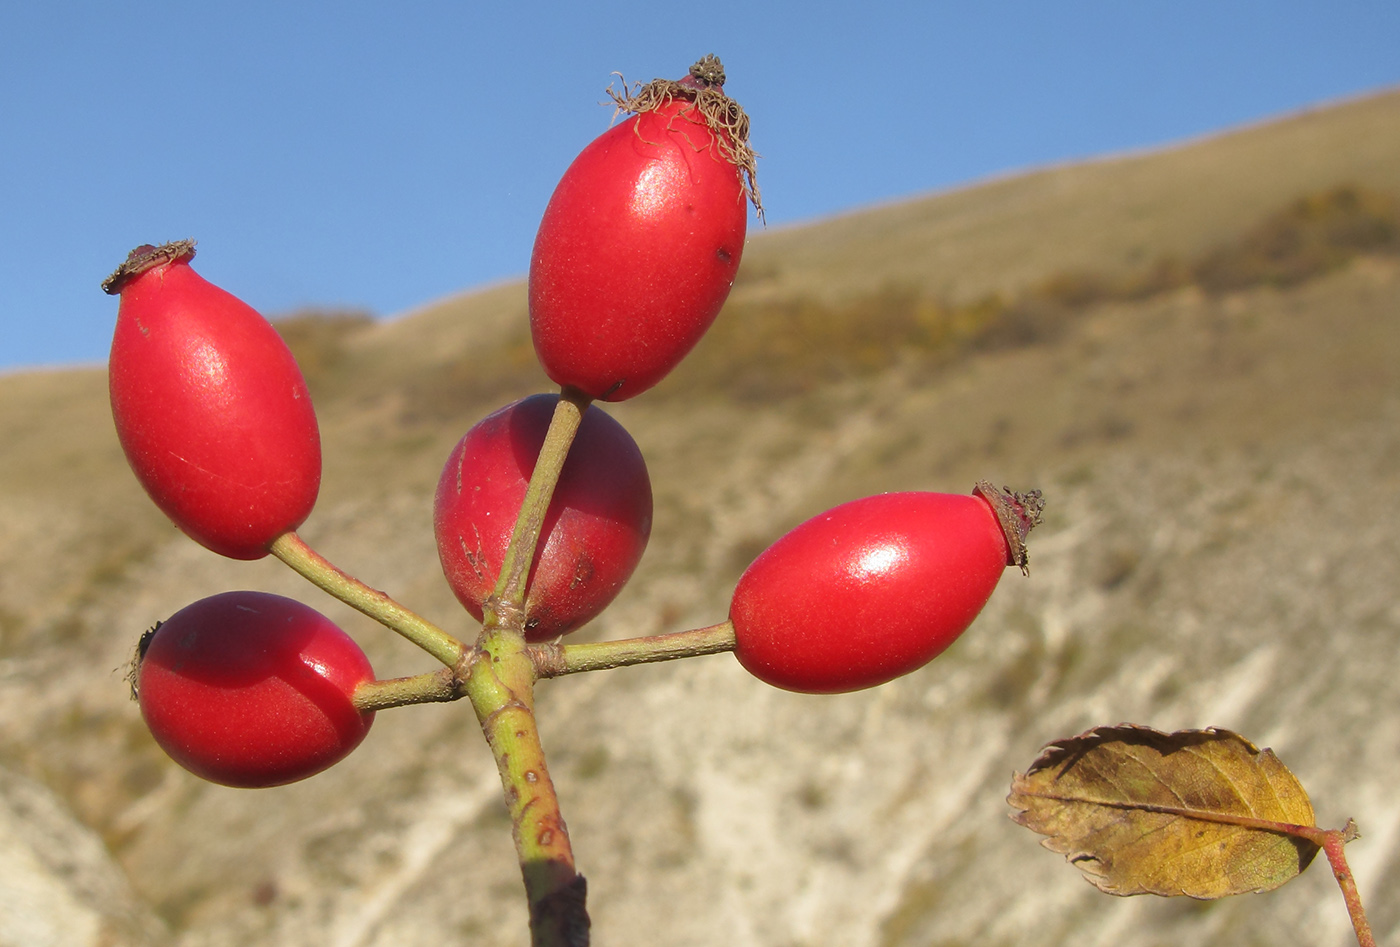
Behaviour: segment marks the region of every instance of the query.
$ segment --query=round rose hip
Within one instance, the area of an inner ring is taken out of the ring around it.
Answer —
[[[312,511],[320,487],[321,457],[318,426],[303,376],[278,332],[250,306],[198,276],[190,267],[192,242],[138,247],[103,287],[121,298],[109,364],[110,398],[117,432],[131,468],[156,504],[188,535],[211,550],[235,559],[261,559],[275,538],[298,527]]]
[[[317,611],[294,600],[263,592],[236,590],[206,598],[185,607],[157,627],[144,643],[134,681],[142,714],[155,739],[172,758],[195,774],[216,783],[245,788],[274,786],[299,780],[324,770],[349,754],[366,736],[375,715],[358,711],[351,702],[356,686],[375,677],[368,660],[352,639]]]
[[[1013,496],[979,484],[976,496],[913,492],[880,495],[846,503],[801,524],[762,553],[741,577],[730,606],[738,659],[747,670],[766,682],[790,690],[813,693],[847,692],[880,684],[919,668],[947,648],[970,624],[983,607],[1008,564],[1025,565],[1023,538],[1040,514],[1039,495]]]
[[[571,632],[596,616],[617,596],[639,562],[651,532],[652,502],[650,481],[640,450],[623,427],[600,409],[591,406],[584,412],[547,511],[531,569],[525,606],[527,638],[536,642]],[[476,424],[455,447],[444,468],[435,495],[434,519],[437,544],[444,573],[460,602],[480,621],[484,603],[494,590],[507,547],[558,398],[554,395],[536,395],[502,408]]]

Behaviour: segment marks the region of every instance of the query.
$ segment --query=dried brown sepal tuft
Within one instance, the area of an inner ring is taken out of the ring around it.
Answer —
[[[608,86],[607,92],[619,111],[638,114],[659,109],[674,99],[688,100],[714,133],[722,155],[742,172],[744,192],[752,203],[760,219],[765,216],[756,179],[756,153],[749,144],[750,120],[738,102],[724,94],[722,86],[726,78],[721,61],[711,53],[692,65],[687,78],[680,80],[657,79],[645,84],[638,84],[629,90],[624,79],[621,91]]]
[[[1044,508],[1044,499],[1039,489],[1017,494],[1004,486],[1000,491],[988,481],[982,480],[975,485],[973,493],[989,503],[997,517],[1007,541],[1009,550],[1008,565],[1017,565],[1025,575],[1029,575],[1026,539],[1031,530],[1040,522]]]
[[[688,72],[689,76],[708,85],[718,86],[722,87],[726,80],[726,76],[721,62],[715,54],[707,54],[691,66]]]
[[[182,259],[191,259],[195,254],[195,240],[187,239],[156,246],[145,244],[132,250],[125,261],[109,276],[101,284],[103,291],[111,295],[117,295],[128,281],[143,272],[156,266]]]
[[[125,678],[130,686],[130,697],[134,701],[139,699],[139,687],[138,683],[140,667],[151,640],[162,625],[162,621],[157,621],[155,625],[143,632],[126,667]]]

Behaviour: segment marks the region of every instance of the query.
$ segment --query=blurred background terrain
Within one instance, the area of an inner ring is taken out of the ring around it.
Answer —
[[[1048,521],[1033,537],[1031,577],[1009,574],[972,631],[928,668],[881,688],[836,698],[786,694],[752,681],[728,655],[542,683],[539,716],[602,944],[718,945],[1344,945],[1354,938],[1325,865],[1273,893],[1214,902],[1104,897],[1007,817],[1006,786],[1048,741],[1106,723],[1229,728],[1275,750],[1309,790],[1323,826],[1356,817],[1363,835],[1348,851],[1380,943],[1400,946],[1400,543],[1400,93],[1390,91],[1156,152],[1062,166],[752,236],[732,298],[714,329],[676,374],[638,401],[608,407],[643,447],[657,494],[652,546],[622,597],[580,637],[623,637],[708,624],[723,617],[734,582],[756,552],[801,520],[846,499],[897,488],[966,491],[980,478],[1047,493]],[[332,771],[288,788],[242,792],[202,783],[167,760],[147,735],[122,675],[140,631],[194,599],[233,587],[297,596],[334,617],[365,646],[382,677],[430,669],[431,661],[270,562],[228,563],[185,540],[140,493],[112,432],[101,369],[0,375],[0,946],[523,944],[524,905],[494,765],[465,704],[382,712],[364,746]],[[326,472],[319,506],[301,533],[333,561],[464,636],[473,632],[441,576],[432,540],[431,497],[441,463],[470,424],[505,402],[549,387],[531,352],[520,282],[449,298],[386,323],[339,310],[290,313],[277,321],[307,374],[321,419]]]

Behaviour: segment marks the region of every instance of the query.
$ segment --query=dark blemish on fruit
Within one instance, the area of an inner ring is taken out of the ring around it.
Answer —
[[[727,265],[731,263],[732,257],[729,251],[724,246],[716,249],[716,256],[720,263]]]

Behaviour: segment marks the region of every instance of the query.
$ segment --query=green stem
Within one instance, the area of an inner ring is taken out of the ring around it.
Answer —
[[[382,680],[365,681],[355,689],[352,699],[356,708],[364,713],[402,706],[431,702],[444,702],[457,700],[465,694],[463,683],[452,668],[443,668],[436,671],[413,676]]]
[[[466,653],[466,646],[453,636],[395,601],[383,592],[373,589],[339,569],[313,550],[294,532],[287,532],[273,542],[270,551],[295,571],[326,592],[388,627],[419,646],[449,668],[456,667]]]
[[[494,623],[523,629],[523,609],[530,571],[546,514],[571,444],[592,398],[566,385],[562,390],[524,498],[493,594],[484,604],[486,625]]]
[[[533,947],[586,947],[589,937],[585,879],[576,872],[573,854],[555,790],[547,768],[534,711],[535,668],[524,638],[525,604],[531,568],[547,511],[570,448],[591,398],[567,385],[561,393],[527,489],[494,591],[483,605],[483,627],[474,658],[466,670],[465,687],[500,772],[528,901]]]
[[[552,643],[529,647],[537,678],[551,678],[573,673],[610,669],[625,666],[666,661],[734,650],[735,643],[733,623],[726,621],[715,625],[681,632],[613,641],[575,644]]]
[[[522,634],[516,629],[487,625],[478,659],[472,663],[464,684],[499,769],[528,900],[533,947],[581,947],[588,943],[589,921],[585,905],[586,883],[577,870],[554,786],[549,775],[533,709],[534,669]]]

